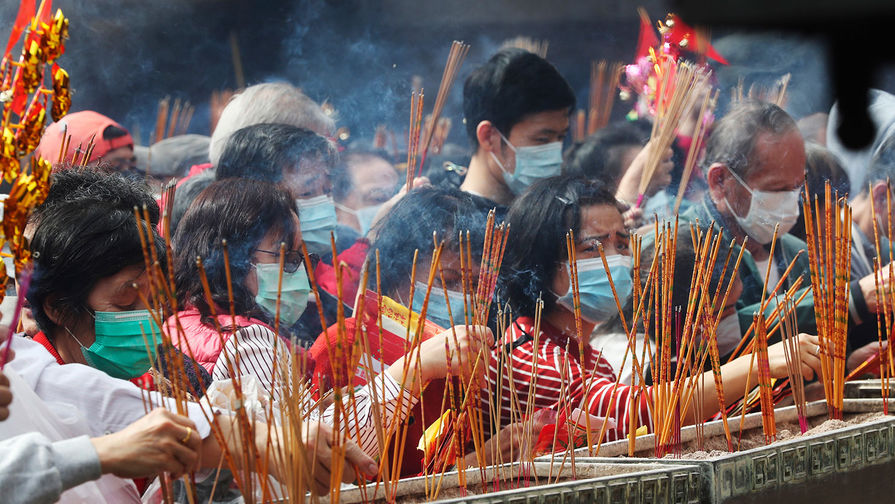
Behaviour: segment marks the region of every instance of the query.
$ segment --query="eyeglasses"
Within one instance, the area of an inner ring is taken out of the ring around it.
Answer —
[[[299,269],[304,262],[304,258],[302,252],[293,250],[290,250],[285,253],[283,264],[283,270],[288,273],[293,273]],[[280,251],[271,251],[260,249],[255,249],[255,251],[271,255],[275,257],[279,260],[280,255]],[[309,254],[311,260],[312,266],[318,262],[319,258],[317,258],[315,254]]]

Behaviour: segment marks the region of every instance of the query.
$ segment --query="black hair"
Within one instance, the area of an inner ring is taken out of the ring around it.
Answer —
[[[58,312],[63,326],[92,311],[87,303],[88,296],[98,281],[117,273],[126,267],[144,263],[144,249],[141,241],[134,210],[146,208],[149,218],[148,227],[152,229],[153,241],[159,261],[165,266],[164,242],[156,232],[159,216],[159,210],[145,183],[117,174],[88,169],[55,172],[47,199],[33,213],[29,222],[37,227],[29,245],[34,259],[34,272],[27,296],[38,326],[50,338],[56,326],[44,310],[44,305],[48,300]],[[147,224],[142,218],[140,228],[145,233]]]
[[[850,180],[837,156],[827,148],[812,142],[806,142],[805,148],[806,152],[806,162],[805,181],[808,192],[812,197],[816,194],[822,201],[825,191],[826,181],[830,182],[833,195],[846,196],[850,188]],[[799,208],[800,212],[798,220],[789,233],[803,240],[806,240],[805,220],[801,204]]]
[[[535,183],[511,205],[507,217],[511,235],[507,243],[499,284],[499,297],[508,302],[515,316],[534,316],[538,297],[543,299],[546,313],[554,308],[557,298],[551,289],[554,274],[561,263],[569,259],[565,244],[567,231],[572,230],[576,236],[580,233],[582,209],[589,206],[604,205],[619,207],[617,200],[604,184],[581,177],[561,176],[547,179]]]
[[[335,147],[325,138],[309,130],[285,124],[256,124],[236,131],[228,139],[216,168],[217,181],[232,178],[244,178],[278,183],[282,180],[284,171],[297,168],[302,159],[319,159],[328,167],[332,168],[336,159]]]
[[[734,173],[745,180],[749,175],[755,143],[760,133],[765,132],[781,135],[793,131],[798,132],[796,122],[781,108],[774,104],[754,100],[740,102],[715,124],[707,142],[704,166],[707,168],[716,163],[724,164]]]
[[[128,131],[113,125],[111,125],[106,127],[103,131],[102,136],[104,140],[110,140],[123,137],[129,135]]]
[[[208,169],[200,173],[185,180],[176,190],[170,216],[171,230],[172,234],[176,233],[176,230],[181,220],[190,206],[202,191],[215,181],[216,174],[214,169]]]
[[[610,125],[581,140],[574,143],[564,154],[563,167],[563,174],[581,176],[594,180],[602,180],[616,187],[628,166],[622,166],[622,158],[627,147],[642,147],[646,142],[639,128],[628,122],[623,122]]]
[[[394,206],[387,216],[374,227],[375,240],[372,244],[368,254],[371,264],[375,264],[375,251],[380,250],[381,287],[383,295],[389,295],[396,289],[407,282],[411,275],[414,251],[419,250],[420,258],[430,254],[434,248],[432,232],[438,232],[438,241],[445,240],[445,248],[459,250],[458,233],[469,231],[470,245],[474,261],[480,261],[487,216],[493,204],[484,199],[456,189],[429,188],[412,190]],[[426,279],[418,273],[418,279]]]
[[[513,126],[528,116],[546,111],[567,110],[571,113],[576,103],[575,95],[568,83],[554,66],[543,58],[527,51],[516,48],[508,48],[499,51],[489,59],[486,64],[474,70],[465,81],[463,92],[463,108],[467,132],[473,151],[479,149],[475,130],[482,121],[490,121],[503,134],[508,137]]]
[[[203,190],[190,207],[179,224],[173,241],[176,290],[182,303],[197,307],[204,322],[209,323],[213,308],[208,305],[196,262],[197,257],[201,258],[217,313],[227,308],[229,303],[228,288],[222,242],[226,240],[236,315],[250,316],[264,320],[268,318],[256,305],[253,294],[244,286],[244,279],[250,270],[252,254],[267,233],[274,231],[289,247],[298,231],[292,218],[297,212],[294,200],[284,189],[268,182],[235,178],[216,181]]]
[[[333,196],[336,201],[340,201],[347,197],[354,185],[349,164],[356,162],[360,162],[372,158],[379,158],[391,165],[390,157],[388,153],[382,150],[370,150],[352,149],[340,154],[338,161],[334,165],[331,171],[331,177],[333,188]]]

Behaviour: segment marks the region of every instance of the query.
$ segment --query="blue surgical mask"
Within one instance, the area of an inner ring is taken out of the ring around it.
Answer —
[[[382,206],[382,204],[373,205],[360,208],[356,210],[340,204],[334,204],[338,209],[355,216],[358,221],[361,235],[364,236],[368,233],[372,226],[375,217]]]
[[[603,322],[619,312],[602,259],[601,257],[577,260],[579,293],[581,305],[581,317],[591,323]],[[613,255],[605,257],[620,302],[624,305],[632,294],[633,282],[631,274],[631,257],[620,255]],[[574,313],[573,293],[570,280],[569,291],[558,299],[558,303]],[[567,263],[566,267],[571,279],[571,272]]]
[[[297,199],[296,203],[299,209],[299,215],[302,237],[310,253],[314,253],[322,256],[331,253],[330,233],[335,231],[337,223],[337,216],[332,196],[322,195],[313,198],[303,199]]]
[[[540,180],[560,175],[562,159],[562,142],[555,142],[543,145],[518,147],[514,146],[499,132],[501,139],[515,152],[515,170],[510,174],[493,152],[489,153],[502,171],[505,182],[514,195],[520,195],[531,185]]]
[[[444,299],[444,293],[442,289],[433,286],[427,307],[426,318],[436,324],[444,328],[450,327],[450,318],[447,305]],[[456,325],[462,325],[466,323],[463,313],[464,311],[464,301],[463,292],[447,291],[451,309],[450,314],[452,314]],[[412,311],[420,313],[425,299],[427,284],[416,281],[415,284],[414,295],[412,303]]]
[[[311,289],[304,263],[297,270],[291,273],[283,271],[282,276],[282,287],[280,291],[280,316],[279,321],[281,327],[290,327],[297,321],[305,310],[307,306]],[[256,303],[272,317],[276,317],[280,267],[278,263],[254,264],[257,279],[258,289],[255,299]]]

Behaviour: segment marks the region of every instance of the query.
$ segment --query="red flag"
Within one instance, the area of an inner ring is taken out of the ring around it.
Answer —
[[[646,11],[642,8],[638,8],[638,12],[640,16],[640,30],[637,47],[635,55],[635,61],[641,60],[641,58],[649,56],[649,49],[658,46],[659,40]]]
[[[8,59],[13,47],[19,39],[22,33],[35,13],[35,0],[21,0],[17,16],[11,31],[10,37],[4,54],[4,59]]]

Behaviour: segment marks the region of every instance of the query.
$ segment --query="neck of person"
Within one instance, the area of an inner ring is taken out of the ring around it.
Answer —
[[[512,202],[514,195],[506,185],[502,177],[492,175],[495,171],[499,173],[499,169],[493,171],[491,165],[494,161],[488,153],[480,148],[470,160],[466,177],[460,187],[462,191],[468,192],[491,200],[502,205],[507,206]]]
[[[61,326],[57,326],[52,330],[52,334],[47,335],[57,352],[64,362],[68,364],[73,363],[87,364],[86,360],[81,350],[81,345]]]
[[[712,202],[724,221],[723,224],[726,230],[737,243],[740,245],[747,236],[732,214],[732,210],[722,201],[720,204],[712,198]],[[767,260],[769,256],[769,252],[766,247],[755,240],[750,238],[746,242],[745,247],[755,261],[762,261]]]
[[[574,313],[562,306],[556,305],[544,318],[548,323],[567,337],[577,342],[578,340],[578,334],[575,317]],[[582,318],[581,321],[581,337],[586,344],[590,340],[590,335],[593,331],[596,325]]]

